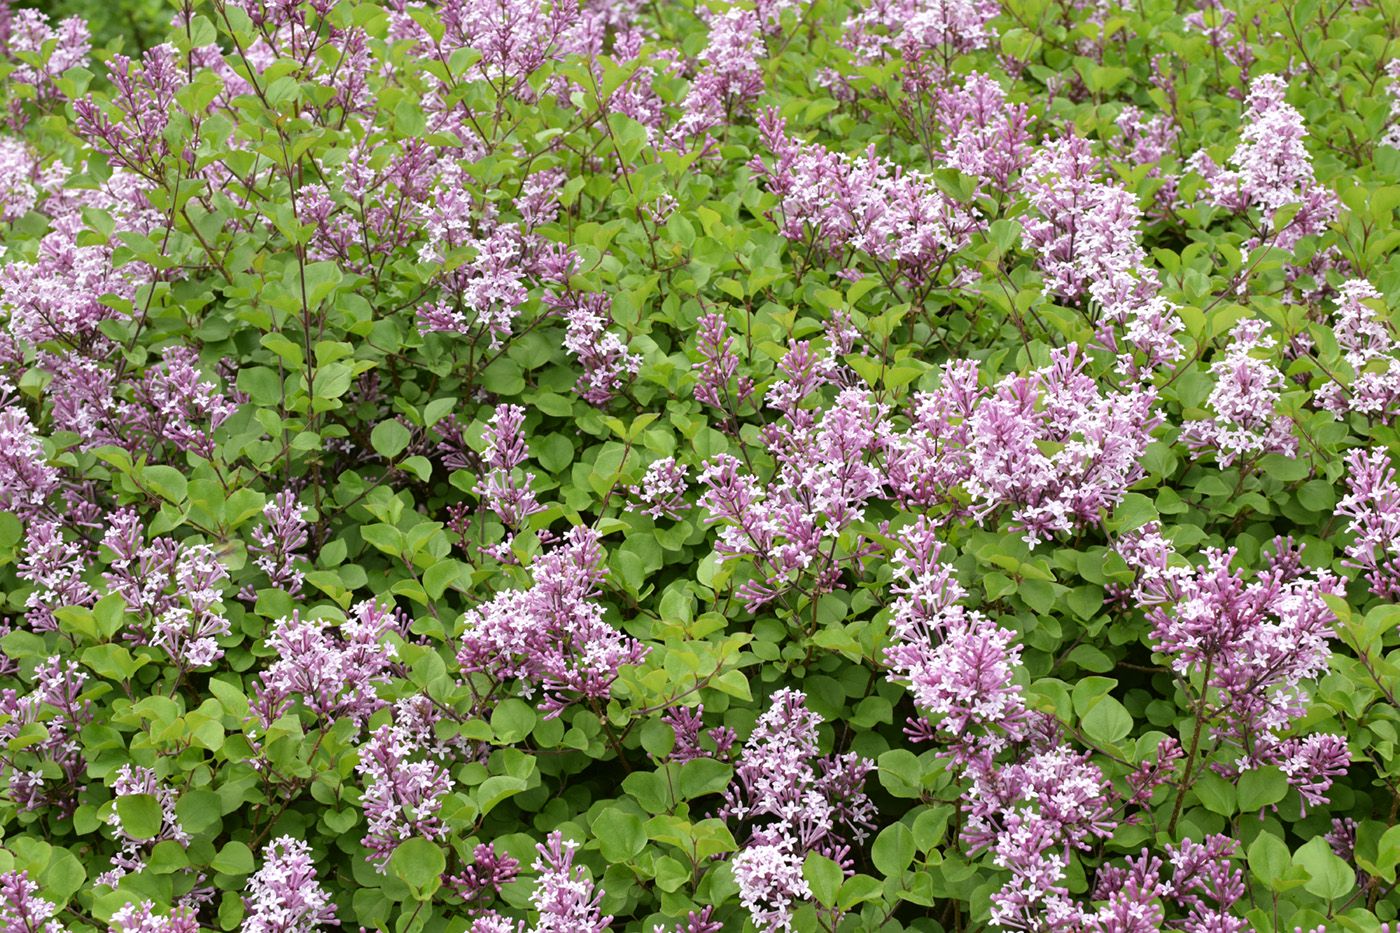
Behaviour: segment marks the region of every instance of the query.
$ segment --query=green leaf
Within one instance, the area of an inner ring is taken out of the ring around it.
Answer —
[[[411,431],[400,422],[395,419],[378,423],[371,432],[371,444],[376,453],[387,459],[391,460],[406,449],[411,439]]]
[[[400,844],[394,851],[389,861],[389,870],[398,878],[403,881],[418,900],[426,900],[440,887],[442,874],[446,867],[445,856],[438,845],[422,837],[413,837]]]
[[[422,581],[425,590],[431,599],[439,599],[452,583],[459,582],[465,587],[470,586],[470,567],[457,560],[448,558],[439,561],[428,568],[423,574]]]
[[[528,784],[524,779],[508,775],[498,775],[487,778],[477,790],[476,795],[478,807],[483,815],[487,814],[502,802],[511,797],[522,792],[527,788]]]
[[[1246,771],[1240,776],[1237,785],[1237,795],[1240,812],[1248,813],[1276,803],[1284,798],[1288,789],[1287,778],[1278,767],[1268,766]]]
[[[533,707],[520,698],[509,698],[501,703],[492,713],[490,721],[495,734],[497,745],[510,745],[520,741],[530,734],[536,723],[537,715]]]
[[[879,880],[869,875],[857,874],[848,879],[842,884],[837,896],[837,906],[844,910],[848,910],[855,905],[878,898],[882,890],[883,886]]]
[[[148,794],[133,794],[118,797],[114,805],[124,832],[136,839],[142,840],[154,838],[160,833],[162,826],[162,812],[159,802],[155,796]]]
[[[83,663],[104,679],[116,681],[127,681],[150,660],[144,657],[133,657],[128,649],[123,646],[114,644],[94,645],[83,650],[81,657]]]
[[[1118,700],[1110,696],[1104,696],[1082,717],[1081,724],[1086,734],[1096,742],[1106,745],[1113,745],[1128,735],[1132,728],[1133,722],[1132,717]]]
[[[916,849],[914,834],[904,823],[898,822],[890,825],[880,832],[873,844],[871,855],[874,864],[886,877],[899,877],[911,863]]]
[[[334,262],[315,262],[305,266],[304,270],[307,306],[314,309],[337,288],[343,277],[339,268]]]
[[[254,868],[254,858],[252,852],[246,844],[236,841],[226,843],[210,864],[216,871],[231,875],[243,875],[250,874]]]
[[[1228,781],[1213,772],[1202,772],[1191,788],[1206,809],[1223,816],[1233,815],[1237,810],[1235,786]]]
[[[1106,524],[1114,531],[1121,533],[1137,529],[1151,521],[1157,520],[1159,516],[1154,501],[1139,493],[1128,493],[1114,510],[1111,520]]]
[[[844,874],[841,868],[836,862],[813,851],[806,856],[803,867],[803,875],[817,901],[824,906],[830,907],[836,904],[838,892],[843,881]]]
[[[709,758],[698,758],[687,762],[681,766],[678,781],[678,791],[681,799],[686,800],[711,794],[721,793],[730,783],[733,773],[732,765]]]
[[[423,421],[425,426],[431,427],[452,412],[457,403],[457,399],[450,397],[431,401],[423,408]]]
[[[187,495],[188,483],[184,475],[178,470],[170,466],[156,465],[145,467],[141,473],[142,484],[168,501],[177,504],[183,502]]]
[[[1327,841],[1320,836],[1315,836],[1294,853],[1293,862],[1306,870],[1310,877],[1304,884],[1305,890],[1319,897],[1329,900],[1335,900],[1348,894],[1355,885],[1355,872],[1347,863],[1333,853]]]
[[[618,806],[614,806],[602,812],[594,822],[592,828],[604,858],[613,863],[624,863],[640,854],[647,845],[647,836],[641,816],[625,810]]]
[[[1248,864],[1253,875],[1263,883],[1270,885],[1282,878],[1291,866],[1291,855],[1287,846],[1282,840],[1268,832],[1261,832],[1249,846],[1247,854]]]
[[[1324,512],[1330,511],[1336,503],[1336,494],[1333,485],[1323,480],[1312,480],[1299,487],[1297,494],[1299,503],[1311,511]]]

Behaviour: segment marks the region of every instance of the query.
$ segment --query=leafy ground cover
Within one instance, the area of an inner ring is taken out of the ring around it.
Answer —
[[[1400,448],[1400,263],[1400,10],[1383,0],[703,0],[190,0],[28,9],[0,0],[0,827],[0,926],[6,933],[371,930],[538,933],[780,931],[1390,931],[1399,910]]]

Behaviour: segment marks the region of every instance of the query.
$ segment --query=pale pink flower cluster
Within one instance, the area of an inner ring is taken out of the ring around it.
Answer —
[[[598,586],[605,577],[604,555],[597,532],[582,526],[575,526],[563,543],[538,558],[531,570],[532,586],[522,590],[506,590],[465,614],[465,629],[457,656],[463,674],[484,674],[496,680],[516,680],[518,689],[527,697],[541,692],[540,707],[552,718],[577,699],[606,700],[622,666],[641,663],[648,649],[605,621],[605,609],[597,600]]]
[[[1024,243],[1036,252],[1049,290],[1070,301],[1094,300],[1103,310],[1095,335],[1099,345],[1118,354],[1118,370],[1132,377],[1149,378],[1156,368],[1179,360],[1182,352],[1175,335],[1184,329],[1173,305],[1158,294],[1159,278],[1140,242],[1141,213],[1134,196],[1121,186],[1099,179],[1104,170],[1102,162],[1093,154],[1088,141],[1074,134],[1050,142],[1033,157],[1022,181],[1034,213],[1022,219]]]
[[[8,871],[0,874],[0,927],[8,933],[65,933],[66,928],[54,917],[60,908],[52,902],[39,896],[40,886],[29,878],[27,871]]]
[[[33,690],[24,696],[9,688],[0,693],[0,715],[6,719],[0,727],[0,741],[8,742],[18,738],[22,729],[31,724],[42,724],[45,737],[25,748],[11,753],[8,760],[0,764],[0,778],[5,779],[6,795],[21,811],[34,811],[51,805],[64,814],[71,814],[77,805],[78,794],[84,787],[87,766],[78,733],[92,720],[91,702],[81,698],[88,676],[76,663],[53,655],[35,667]]]
[[[144,901],[138,904],[130,902],[111,916],[109,933],[199,933],[200,927],[193,911],[187,907],[178,907],[167,914],[156,913],[154,902]]]
[[[654,519],[665,518],[678,519],[687,508],[685,497],[688,487],[686,476],[687,467],[678,464],[673,457],[664,457],[649,464],[640,484],[628,488],[633,501],[629,501],[627,508]]]
[[[980,612],[960,605],[969,595],[940,557],[944,546],[935,539],[933,526],[923,517],[902,532],[903,545],[895,557],[890,629],[891,645],[884,651],[891,681],[905,685],[921,715],[929,718],[950,743],[956,758],[968,759],[988,743],[999,749],[1007,736],[1018,736],[1028,715],[1015,674],[1021,663],[1015,633],[996,624]]]
[[[1348,471],[1346,493],[1337,504],[1336,513],[1348,519],[1348,531],[1354,538],[1345,548],[1347,566],[1363,572],[1373,594],[1392,600],[1400,599],[1400,485],[1396,480],[1396,472],[1389,457],[1384,451],[1359,449],[1348,453],[1346,460]]]
[[[1061,740],[1054,719],[1028,711],[1021,694],[1020,652],[1010,631],[958,603],[968,594],[939,559],[942,549],[931,524],[922,519],[903,530],[904,541],[897,557],[891,627],[894,644],[885,653],[892,680],[907,685],[922,716],[906,730],[917,740],[944,740],[949,761],[970,782],[961,800],[966,819],[961,836],[972,851],[990,850],[994,863],[1011,874],[991,897],[993,922],[1004,929],[1071,930],[1084,914],[1070,896],[1067,881],[1070,854],[1112,834],[1115,803],[1108,783],[1088,754],[1075,752]]]
[[[1393,58],[1386,63],[1385,69],[1390,81],[1387,87],[1387,91],[1391,99],[1390,104],[1390,115],[1389,122],[1380,144],[1400,149],[1400,58]]]
[[[4,136],[0,138],[0,222],[12,223],[34,208],[39,196],[36,180],[40,171],[38,158],[29,145],[21,139]]]
[[[690,140],[727,124],[737,109],[761,96],[764,90],[762,64],[765,57],[762,37],[763,23],[756,12],[736,6],[721,13],[706,14],[709,20],[709,41],[699,56],[696,76],[682,105],[682,116],[669,133],[678,146],[684,146]]]
[[[420,723],[411,707],[401,706],[394,710],[393,721],[376,729],[361,748],[356,770],[365,780],[362,805],[369,827],[361,842],[369,849],[368,861],[380,874],[384,873],[394,849],[408,838],[421,837],[436,841],[444,839],[447,831],[439,816],[446,795],[452,790],[454,783],[445,766],[437,760],[438,751],[421,733]]]
[[[297,551],[309,541],[306,518],[309,510],[298,502],[295,492],[284,490],[273,497],[263,508],[264,524],[253,530],[249,551],[256,555],[254,563],[267,575],[269,583],[295,597],[300,593],[305,573],[296,565],[299,557]]]
[[[186,345],[167,348],[160,364],[148,370],[141,381],[134,386],[135,404],[119,403],[116,408],[119,423],[142,431],[155,440],[169,442],[181,451],[192,452],[207,458],[214,455],[214,432],[238,410],[238,402],[224,393],[214,381],[204,379],[198,367],[198,353]]]
[[[1116,823],[1110,786],[1088,753],[1078,753],[1055,741],[1033,742],[1031,754],[1007,765],[978,762],[970,770],[972,783],[965,796],[968,816],[962,839],[975,850],[989,849],[994,863],[1012,875],[992,897],[992,920],[996,925],[1009,930],[1074,930],[1084,910],[1070,897],[1066,875],[1071,851],[1089,851],[1098,840],[1111,836]]]
[[[28,412],[17,403],[8,403],[0,411],[0,507],[26,516],[42,508],[49,496],[59,487],[59,472],[48,464],[42,444]]]
[[[1337,216],[1337,197],[1315,181],[1311,157],[1304,144],[1307,133],[1301,114],[1284,100],[1288,84],[1278,75],[1266,74],[1253,79],[1246,101],[1247,111],[1242,121],[1241,140],[1228,161],[1229,169],[1217,165],[1204,150],[1194,154],[1188,165],[1207,181],[1204,197],[1212,204],[1239,213],[1255,207],[1262,212],[1262,227],[1280,248],[1291,249],[1303,236],[1318,233]],[[1273,214],[1286,205],[1300,205],[1296,215],[1284,228],[1272,230]]]
[[[112,265],[111,250],[107,245],[77,242],[83,225],[78,217],[69,215],[55,219],[55,229],[41,240],[34,260],[14,260],[0,266],[0,308],[8,313],[8,330],[17,340],[37,345],[51,341],[60,346],[78,348],[105,345],[106,338],[98,333],[98,324],[118,314],[103,298],[109,294],[128,301],[135,298],[130,266],[119,271]]]
[[[154,620],[150,643],[164,649],[181,670],[205,667],[223,657],[224,652],[218,645],[218,638],[229,633],[229,623],[222,613],[222,587],[218,584],[228,577],[228,572],[209,545],[183,546],[173,574],[175,590],[182,603],[169,607]]]
[[[175,812],[178,793],[158,778],[153,769],[125,764],[118,769],[112,791],[115,798],[132,795],[148,795],[157,798],[161,813],[161,826],[156,835],[150,838],[138,838],[126,832],[115,806],[107,818],[120,845],[120,850],[112,859],[112,868],[95,879],[97,884],[116,887],[127,874],[145,870],[145,859],[155,845],[163,841],[172,841],[187,847],[191,838],[183,828]]]
[[[343,718],[353,721],[359,729],[384,703],[376,694],[376,685],[389,683],[389,671],[396,657],[396,648],[385,636],[396,630],[392,611],[371,599],[355,605],[350,618],[335,627],[322,618],[303,618],[299,612],[274,622],[265,642],[273,652],[273,662],[258,676],[251,708],[263,730],[291,710],[298,699],[306,710],[323,719],[326,727]]]
[[[876,155],[873,147],[861,156],[846,156],[787,136],[785,120],[772,111],[759,116],[759,126],[771,160],[754,159],[752,168],[780,203],[769,213],[784,237],[803,247],[809,264],[816,257],[849,265],[851,251],[868,255],[887,282],[896,280],[913,289],[934,283],[984,222],[975,209],[955,202],[926,174],[904,168]]]
[[[1386,317],[1368,302],[1377,302],[1384,308],[1384,297],[1364,279],[1350,279],[1339,286],[1333,329],[1339,346],[1353,375],[1347,384],[1333,380],[1318,389],[1316,398],[1320,406],[1340,416],[1353,412],[1390,424],[1400,409],[1400,345]]]
[[[632,352],[625,340],[609,328],[613,323],[610,297],[602,293],[570,293],[549,300],[565,318],[566,330],[563,345],[579,362],[583,370],[576,384],[576,390],[583,399],[596,406],[603,406],[625,388],[639,372],[644,360],[639,354]]]
[[[773,695],[771,708],[761,716],[743,749],[719,815],[735,823],[743,822],[751,826],[747,841],[731,861],[741,901],[758,929],[790,931],[795,907],[812,895],[801,873],[806,854],[815,851],[851,869],[851,844],[863,842],[874,824],[875,809],[862,788],[873,763],[855,754],[820,756],[817,730],[823,719],[806,707],[806,694],[785,687]]]
[[[947,165],[980,179],[995,192],[1004,193],[1012,190],[1014,177],[1032,158],[1029,108],[1025,103],[1011,104],[1000,84],[994,78],[975,71],[966,77],[961,86],[939,84],[934,101],[934,118],[943,139],[941,156]]]
[[[1141,458],[1161,417],[1155,413],[1155,392],[1141,388],[1105,392],[1085,370],[1087,361],[1072,343],[1067,349],[1052,351],[1050,365],[1026,375],[1007,376],[977,407],[968,419],[970,467],[967,487],[979,517],[1009,505],[1015,529],[1032,545],[1057,533],[1100,520],[1144,473]]]
[[[876,460],[889,432],[886,408],[874,402],[869,392],[854,388],[843,391],[829,410],[799,408],[800,401],[829,379],[829,361],[813,355],[804,341],[792,347],[779,369],[789,377],[770,388],[770,401],[788,413],[783,421],[770,425],[766,439],[779,471],[768,484],[746,472],[734,456],[722,453],[704,463],[699,479],[707,522],[721,525],[716,550],[723,560],[752,559],[760,576],[743,583],[738,592],[752,611],[787,592],[804,576],[818,594],[837,587],[844,565],[859,554],[841,555],[834,544],[845,530],[864,519],[867,504],[882,497],[884,483]]]
[[[1279,414],[1278,405],[1285,380],[1272,358],[1275,340],[1267,334],[1268,322],[1250,318],[1239,321],[1231,331],[1231,341],[1223,356],[1212,364],[1211,371],[1215,384],[1206,402],[1215,414],[1211,419],[1188,420],[1183,425],[1182,438],[1192,450],[1212,450],[1222,468],[1238,461],[1248,464],[1265,454],[1296,455],[1297,443],[1291,420]]]
[[[27,529],[24,555],[18,567],[18,577],[35,586],[26,598],[26,622],[35,632],[50,631],[58,626],[53,612],[65,606],[91,606],[99,595],[83,578],[89,556],[78,541],[65,539],[61,524],[46,520],[33,520]]]
[[[1203,567],[1142,575],[1135,596],[1148,610],[1154,649],[1168,656],[1172,669],[1183,678],[1203,676],[1210,700],[1209,722],[1213,738],[1237,755],[1230,767],[1240,772],[1270,764],[1280,766],[1308,806],[1324,803],[1332,778],[1345,772],[1350,758],[1344,738],[1317,733],[1300,738],[1285,735],[1308,710],[1308,684],[1327,671],[1336,617],[1323,596],[1345,597],[1345,581],[1326,571],[1305,570],[1299,553],[1288,539],[1279,538],[1264,570],[1251,574],[1231,567],[1236,551],[1207,548]],[[1153,555],[1148,560],[1168,561],[1170,552]]]
[[[33,86],[40,100],[52,100],[60,95],[55,81],[69,68],[86,66],[91,48],[91,37],[87,22],[79,16],[67,17],[53,27],[49,16],[37,9],[23,8],[13,11],[3,43],[0,48],[12,69],[6,80]],[[38,58],[39,64],[34,64],[31,58]]]
[[[1000,5],[994,0],[872,0],[861,11],[848,19],[842,30],[842,43],[852,50],[860,63],[871,63],[890,59],[936,57],[936,63],[946,66],[952,56],[988,46],[998,33],[990,23],[1000,12]]]
[[[610,928],[612,917],[601,913],[600,905],[604,894],[590,879],[587,869],[574,861],[578,844],[556,831],[549,834],[545,843],[537,844],[538,856],[531,866],[539,875],[530,899],[539,916],[539,922],[532,926],[508,919],[493,911],[489,911],[475,919],[468,933],[602,933]]]
[[[334,904],[319,883],[309,845],[288,835],[269,842],[263,851],[263,864],[249,880],[245,900],[245,918],[241,928],[244,933],[315,933],[327,926],[337,926]]]
[[[534,473],[521,470],[529,455],[523,428],[526,411],[522,406],[506,404],[495,409],[483,434],[487,446],[482,456],[483,470],[473,490],[481,499],[482,504],[496,514],[507,530],[507,538],[489,552],[504,562],[511,562],[510,547],[515,535],[523,529],[526,519],[544,509],[533,492]]]

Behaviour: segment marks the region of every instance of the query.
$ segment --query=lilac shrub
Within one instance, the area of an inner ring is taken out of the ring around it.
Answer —
[[[1396,209],[1400,207],[1400,73],[1386,4],[1046,0],[705,0],[209,0],[0,3],[0,930],[81,933],[587,933],[1388,930],[1400,923],[1400,761],[1395,741],[1400,567]]]

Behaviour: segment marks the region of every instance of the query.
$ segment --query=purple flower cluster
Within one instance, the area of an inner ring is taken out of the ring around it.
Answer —
[[[0,39],[0,52],[13,70],[8,73],[8,80],[31,86],[42,102],[60,97],[56,81],[68,69],[86,65],[91,48],[91,36],[86,21],[76,16],[65,18],[55,27],[46,14],[37,9],[23,8],[11,11],[6,3],[7,27]],[[11,118],[21,122],[18,113]]]
[[[1322,597],[1345,595],[1345,581],[1327,572],[1306,570],[1290,540],[1278,539],[1265,569],[1251,575],[1232,567],[1235,550],[1206,549],[1206,564],[1197,568],[1159,566],[1157,574],[1145,575],[1135,595],[1148,610],[1153,648],[1169,658],[1171,668],[1189,687],[1200,726],[1210,726],[1210,735],[1231,756],[1219,765],[1235,773],[1268,765],[1280,766],[1307,806],[1324,803],[1333,777],[1345,773],[1350,757],[1344,738],[1332,735],[1312,735],[1302,738],[1285,735],[1307,711],[1307,684],[1328,670],[1335,615]]]
[[[43,508],[48,498],[58,487],[58,471],[49,465],[29,414],[17,404],[8,403],[0,411],[0,507],[27,516]]]
[[[1082,929],[1099,933],[1126,933],[1167,928],[1164,905],[1169,905],[1185,916],[1173,920],[1170,928],[1199,933],[1240,933],[1251,928],[1245,920],[1233,915],[1232,908],[1247,892],[1243,873],[1230,861],[1236,854],[1236,843],[1227,836],[1213,834],[1198,842],[1188,839],[1166,846],[1167,861],[1144,850],[1139,857],[1126,859],[1125,866],[1106,866],[1098,872],[1093,898],[1105,902],[1098,911],[1084,914]],[[1169,874],[1162,873],[1169,866]]]
[[[806,707],[806,694],[786,688],[774,694],[769,710],[762,715],[742,749],[731,785],[726,790],[719,817],[750,827],[743,847],[731,860],[741,899],[756,926],[765,929],[790,930],[794,905],[812,895],[802,874],[803,859],[810,852],[818,852],[850,869],[851,845],[864,842],[873,826],[874,807],[862,788],[873,763],[855,754],[820,756],[817,731],[822,719]]]
[[[267,844],[263,852],[263,864],[248,882],[244,921],[241,929],[246,933],[315,933],[324,927],[338,925],[335,915],[335,905],[318,881],[310,847],[305,842],[283,835]]]
[[[112,915],[108,933],[199,933],[200,927],[193,910],[187,907],[178,907],[167,914],[156,913],[154,904],[150,901],[144,901],[139,904],[129,903]]]
[[[1076,752],[1043,734],[1036,735],[1023,757],[1006,764],[994,763],[989,759],[974,762],[969,769],[971,785],[964,798],[968,817],[962,838],[974,850],[990,850],[994,864],[1010,872],[1010,878],[992,896],[992,920],[1002,928],[1014,930],[1075,930],[1083,911],[1071,898],[1065,880],[1071,850],[1089,851],[1095,841],[1111,836],[1115,824],[1111,793],[1107,782],[1088,754]]]
[[[956,202],[938,188],[930,176],[897,165],[877,156],[872,148],[861,157],[849,157],[788,137],[785,120],[771,110],[759,117],[759,127],[772,160],[755,159],[751,167],[780,203],[769,213],[782,235],[805,250],[804,266],[816,260],[848,260],[852,252],[868,255],[886,284],[900,283],[913,290],[939,283],[940,275],[983,222],[975,209]]]
[[[1173,305],[1158,294],[1159,278],[1140,242],[1141,213],[1133,196],[1120,186],[1100,179],[1104,166],[1092,152],[1089,142],[1074,134],[1051,141],[1033,156],[1022,181],[1034,214],[1023,219],[1024,243],[1036,252],[1049,290],[1074,303],[1091,299],[1103,309],[1095,334],[1098,344],[1118,355],[1118,370],[1132,377],[1150,378],[1153,371],[1180,358],[1182,352],[1174,336],[1184,328]]]
[[[43,520],[31,521],[27,530],[24,555],[18,567],[18,576],[35,587],[26,598],[26,621],[32,630],[38,632],[51,631],[58,627],[53,611],[65,606],[90,606],[99,596],[83,578],[87,554],[77,541],[65,539],[60,523]]]
[[[973,71],[960,86],[945,82],[935,86],[934,121],[942,138],[941,157],[947,165],[979,179],[994,192],[1005,194],[1012,190],[1014,178],[1032,159],[1029,107],[1023,103],[1010,103],[1002,87],[992,77]]]
[[[678,519],[688,508],[684,498],[688,488],[686,477],[687,467],[676,463],[674,457],[664,457],[649,464],[640,484],[628,489],[636,503],[629,503],[628,508],[654,519],[663,518]]]
[[[891,644],[884,653],[890,680],[906,685],[917,708],[946,736],[956,759],[971,760],[984,745],[1001,746],[1007,737],[1020,737],[1028,714],[1015,675],[1020,663],[1020,646],[1014,643],[1015,633],[995,624],[981,613],[961,606],[968,594],[940,558],[944,546],[936,540],[933,527],[923,518],[902,532],[903,544],[894,561],[894,600],[891,606]],[[925,731],[920,723],[914,725],[916,733]]]
[[[392,611],[371,600],[354,606],[352,617],[334,631],[326,620],[302,618],[298,612],[273,624],[266,640],[275,660],[263,671],[254,687],[252,710],[263,730],[291,710],[296,701],[323,721],[323,728],[328,728],[340,719],[350,719],[359,728],[385,703],[376,696],[376,684],[387,683],[396,654],[394,645],[384,637],[396,628]]]
[[[1257,354],[1273,350],[1276,341],[1267,334],[1268,322],[1257,319],[1245,319],[1236,324],[1231,333],[1231,342],[1224,355],[1210,366],[1216,382],[1206,402],[1215,413],[1215,418],[1187,421],[1183,426],[1182,437],[1192,450],[1212,450],[1221,466],[1226,467],[1238,460],[1247,465],[1265,454],[1296,455],[1297,443],[1290,420],[1280,415],[1277,409],[1284,382],[1283,375],[1271,359]]]
[[[593,405],[602,406],[619,394],[638,373],[643,361],[640,355],[631,351],[623,338],[608,329],[613,323],[610,297],[601,293],[578,293],[571,290],[560,296],[551,298],[550,303],[564,316],[566,328],[563,346],[576,357],[583,370],[575,389],[583,399]]]
[[[702,703],[693,709],[676,705],[664,713],[662,719],[671,729],[674,736],[674,744],[667,758],[671,761],[682,763],[699,758],[711,757],[723,760],[729,757],[737,736],[730,727],[720,726],[704,729],[704,707]],[[713,753],[706,750],[701,744],[701,731],[716,746]]]
[[[457,658],[463,675],[483,674],[497,682],[513,679],[525,697],[541,691],[540,708],[553,718],[579,697],[591,701],[606,700],[622,666],[639,664],[645,657],[647,648],[606,622],[602,605],[594,598],[605,575],[604,556],[597,533],[585,527],[574,527],[564,542],[539,558],[531,569],[532,585],[526,589],[501,591],[486,603],[468,612]]]
[[[934,64],[946,67],[953,56],[987,46],[997,35],[990,23],[1001,10],[995,0],[871,0],[864,9],[847,20],[842,31],[842,43],[852,50],[861,64],[890,60],[918,61],[927,57],[934,59]]]
[[[57,906],[38,895],[39,885],[30,879],[26,871],[8,871],[0,874],[0,926],[8,933],[64,933],[65,928],[59,921],[52,919],[58,910]]]
[[[521,406],[503,405],[496,408],[485,431],[486,448],[482,458],[485,471],[480,477],[474,489],[484,506],[496,514],[508,531],[508,538],[490,550],[500,561],[511,562],[510,546],[516,533],[523,530],[525,520],[531,515],[543,510],[532,489],[535,474],[518,470],[529,456],[524,437],[523,425],[526,412]]]
[[[161,181],[162,167],[170,153],[163,134],[175,109],[176,94],[186,82],[186,76],[179,66],[178,54],[171,44],[161,44],[145,51],[138,69],[126,55],[114,54],[108,62],[108,71],[114,90],[111,103],[116,119],[99,109],[91,96],[73,103],[78,127],[93,142],[94,148],[111,158],[113,162],[141,175],[158,185]]]
[[[440,841],[447,831],[439,816],[444,797],[454,786],[445,766],[438,762],[429,736],[424,736],[411,711],[395,708],[393,721],[376,729],[360,750],[360,759],[356,768],[366,782],[362,803],[369,830],[361,841],[369,851],[368,860],[380,873],[384,873],[390,857],[400,843],[415,836]]]
[[[612,917],[601,913],[600,906],[603,894],[590,879],[587,869],[574,863],[577,844],[556,831],[549,834],[545,843],[537,844],[538,856],[531,866],[539,875],[530,899],[539,916],[538,923],[529,927],[520,922],[512,922],[492,910],[473,921],[469,933],[602,933],[610,928]]]
[[[22,811],[35,811],[50,805],[65,815],[73,812],[86,775],[87,765],[78,734],[92,719],[91,703],[81,696],[89,676],[74,663],[54,655],[35,668],[33,690],[24,696],[9,688],[0,693],[0,715],[7,719],[0,727],[0,739],[8,742],[18,738],[22,729],[31,724],[42,724],[44,731],[42,740],[0,758],[0,777],[5,779],[7,798]]]
[[[1121,499],[1127,489],[1143,475],[1141,458],[1161,417],[1154,412],[1155,394],[1150,388],[1103,392],[1098,382],[1086,372],[1086,359],[1074,345],[1052,352],[1050,364],[1025,376],[1009,376],[978,404],[968,420],[970,473],[966,483],[979,516],[1009,505],[1014,524],[1029,544],[1081,525],[1096,522]]]
[[[740,362],[733,350],[734,339],[728,332],[728,327],[723,315],[711,312],[701,316],[698,322],[698,350],[702,361],[697,368],[697,380],[694,393],[697,400],[731,414],[750,399],[755,388],[752,379],[738,374]]]
[[[1383,423],[1392,423],[1400,409],[1400,344],[1386,318],[1367,302],[1383,302],[1383,296],[1365,279],[1350,279],[1339,286],[1334,328],[1336,339],[1353,377],[1347,382],[1336,381],[1336,377],[1318,389],[1316,399],[1321,407],[1340,416],[1354,412]]]
[[[130,611],[142,615],[150,628],[128,633],[133,640],[162,647],[182,671],[208,666],[224,655],[216,640],[229,632],[229,623],[222,613],[222,583],[229,575],[211,546],[158,537],[145,544],[144,531],[134,510],[123,510],[115,514],[102,542],[115,555],[104,575],[111,591],[121,595]]]
[[[476,910],[499,893],[501,887],[515,880],[519,871],[519,862],[508,854],[499,852],[491,845],[482,842],[473,849],[473,861],[458,874],[445,876],[444,881],[467,905],[469,910]]]
[[[821,413],[795,407],[802,397],[827,378],[816,371],[819,366],[803,343],[791,350],[781,367],[793,378],[769,391],[792,414],[792,421],[770,425],[768,444],[779,464],[778,475],[766,485],[747,472],[733,455],[721,454],[705,463],[699,478],[707,523],[721,525],[716,550],[724,560],[752,559],[762,578],[746,581],[738,592],[752,611],[801,584],[816,593],[829,592],[838,585],[843,566],[859,557],[859,547],[847,554],[837,547],[844,531],[863,518],[866,504],[882,492],[880,472],[869,462],[884,441],[883,407],[873,403],[867,394],[855,388],[841,394],[833,408]]]
[[[1400,599],[1400,488],[1392,462],[1383,450],[1354,450],[1347,455],[1347,492],[1337,504],[1336,513],[1348,519],[1348,532],[1355,537],[1345,546],[1346,565],[1363,572],[1373,594],[1389,600]]]
[[[699,56],[696,76],[682,105],[683,115],[671,132],[673,140],[682,145],[691,138],[702,137],[712,129],[727,125],[738,108],[762,95],[764,87],[761,63],[763,59],[762,22],[755,11],[735,7],[720,13],[710,14],[709,41]]]
[[[186,847],[191,839],[183,828],[174,810],[179,794],[158,778],[153,769],[125,764],[118,769],[112,791],[115,798],[133,795],[149,795],[157,800],[161,813],[161,825],[156,835],[149,838],[140,838],[127,832],[115,807],[106,819],[113,828],[121,849],[112,859],[112,868],[95,879],[97,884],[116,887],[127,874],[143,872],[146,866],[146,858],[155,845],[163,841],[172,841]]]
[[[295,565],[298,558],[297,551],[308,542],[306,509],[298,503],[295,493],[284,489],[263,507],[264,524],[253,531],[249,551],[256,555],[255,564],[263,570],[272,586],[295,598],[300,593],[305,574]],[[256,594],[245,594],[254,598]]]
[[[1284,100],[1288,84],[1278,75],[1264,74],[1253,79],[1246,102],[1247,111],[1242,121],[1241,140],[1229,160],[1230,169],[1217,165],[1204,150],[1193,155],[1190,167],[1205,179],[1207,186],[1204,196],[1210,204],[1238,213],[1255,207],[1263,213],[1262,226],[1278,247],[1289,250],[1304,236],[1318,233],[1337,216],[1337,196],[1315,181],[1311,157],[1304,144],[1307,133],[1301,114]],[[1286,205],[1298,205],[1298,211],[1286,226],[1273,230],[1273,214]]]

